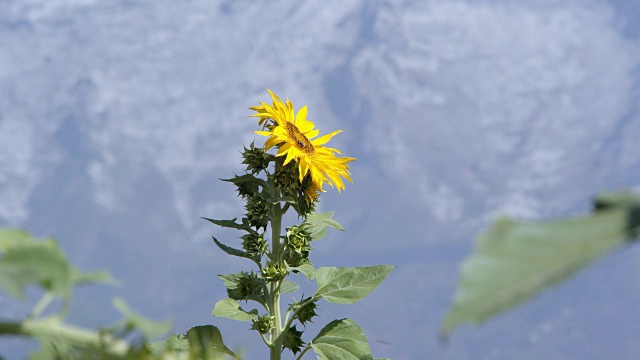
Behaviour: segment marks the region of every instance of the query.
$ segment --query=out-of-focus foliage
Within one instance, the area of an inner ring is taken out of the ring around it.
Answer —
[[[446,315],[442,328],[444,338],[456,327],[462,323],[481,323],[491,317],[526,301],[542,291],[561,282],[577,271],[603,256],[613,249],[637,237],[640,229],[640,196],[629,192],[614,192],[599,195],[594,202],[594,212],[588,216],[540,222],[520,222],[505,218],[498,219],[493,226],[479,237],[476,252],[463,263],[459,285],[453,301],[453,306]]]
[[[72,266],[55,241],[51,238],[40,240],[31,237],[27,232],[16,229],[0,229],[0,290],[10,296],[19,300],[25,300],[25,287],[36,286],[44,290],[44,295],[35,305],[32,311],[20,321],[6,321],[0,318],[0,338],[7,335],[28,337],[39,340],[41,346],[39,350],[31,354],[29,358],[46,360],[53,359],[165,359],[187,360],[194,359],[223,359],[225,354],[235,358],[239,358],[223,344],[219,330],[213,326],[204,326],[192,328],[186,335],[171,336],[163,341],[150,344],[145,339],[165,334],[171,326],[169,322],[156,322],[145,318],[129,309],[122,299],[114,299],[114,305],[123,315],[123,319],[114,325],[98,330],[85,329],[66,323],[64,319],[70,303],[73,288],[81,284],[111,283],[110,275],[104,271],[84,273]],[[63,306],[52,315],[40,316],[56,297],[63,299]],[[124,339],[132,337],[139,338],[132,344]]]

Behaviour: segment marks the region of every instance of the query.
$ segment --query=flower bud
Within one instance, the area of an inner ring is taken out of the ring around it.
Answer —
[[[257,193],[252,196],[249,196],[245,208],[247,211],[247,218],[251,226],[258,228],[263,227],[265,230],[268,223],[269,217],[269,212],[272,206],[271,202],[264,193]]]
[[[281,156],[276,158],[276,164],[274,178],[274,185],[281,190],[283,194],[289,194],[293,195],[297,194],[301,186],[299,179],[299,175],[298,168],[293,160],[286,165],[284,165],[284,158],[285,157]]]
[[[243,240],[243,247],[248,254],[261,256],[266,250],[268,245],[262,234],[250,233],[241,237]]]
[[[309,253],[310,252],[306,251],[301,253],[291,252],[287,252],[284,257],[284,261],[286,261],[289,266],[293,267],[297,267],[306,264],[310,264],[310,262],[308,258],[309,257]],[[298,271],[294,269],[293,271],[294,273],[298,273]]]
[[[278,281],[284,278],[288,273],[286,268],[283,263],[275,262],[267,262],[267,263],[263,270],[263,277],[266,281],[271,282]]]
[[[242,155],[244,159],[241,164],[247,164],[246,170],[252,174],[256,174],[267,169],[269,165],[269,162],[274,160],[274,156],[265,152],[265,151],[262,147],[258,148],[255,147],[253,141],[248,148],[244,147],[244,151]]]
[[[310,320],[318,314],[315,311],[317,307],[316,303],[312,302],[305,305],[304,306],[297,314],[297,319],[300,323],[304,325],[307,321],[312,321]]]
[[[295,225],[288,228],[286,232],[286,246],[291,250],[296,252],[300,252],[310,249],[310,236],[300,227]]]
[[[249,273],[243,271],[238,274],[234,274],[236,286],[232,287],[227,287],[227,292],[229,297],[236,300],[245,300],[260,297],[263,291],[264,282],[259,278],[257,274],[252,271]]]
[[[284,334],[283,339],[283,348],[287,348],[291,350],[295,354],[300,351],[302,346],[304,345],[302,338],[303,331],[298,331],[295,325],[288,329]]]
[[[284,258],[287,263],[290,266],[294,267],[309,263],[308,257],[311,249],[310,244],[310,235],[298,226],[293,226],[288,228],[287,227],[286,240],[286,247],[287,251]]]
[[[265,334],[269,332],[274,326],[275,318],[275,316],[264,315],[256,317],[252,321],[253,323],[251,329],[259,331],[261,334]]]

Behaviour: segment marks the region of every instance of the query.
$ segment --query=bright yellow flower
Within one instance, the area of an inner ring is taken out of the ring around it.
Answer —
[[[335,186],[340,191],[345,188],[342,178],[352,181],[347,163],[357,159],[348,157],[338,157],[334,154],[342,154],[339,150],[323,146],[334,136],[343,130],[338,130],[326,135],[316,138],[320,132],[314,129],[315,124],[307,119],[307,106],[302,107],[296,115],[291,102],[287,99],[285,103],[276,95],[268,89],[273,101],[272,105],[262,102],[260,106],[250,107],[257,113],[251,116],[260,118],[259,123],[265,131],[255,131],[260,135],[269,137],[265,143],[265,149],[268,150],[274,146],[278,148],[277,156],[286,156],[285,165],[293,160],[298,164],[300,181],[309,173],[314,185],[306,193],[309,198],[317,191],[322,191],[323,182]]]

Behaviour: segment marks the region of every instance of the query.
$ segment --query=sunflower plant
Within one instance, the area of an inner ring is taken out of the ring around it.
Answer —
[[[311,340],[302,339],[308,322],[312,322],[317,315],[319,300],[332,303],[351,304],[366,297],[383,281],[394,267],[389,265],[347,268],[326,267],[314,268],[310,258],[313,242],[326,236],[328,227],[345,230],[333,217],[335,212],[315,212],[324,185],[335,187],[339,192],[345,189],[344,180],[352,182],[348,164],[357,159],[350,157],[342,157],[340,150],[325,146],[340,130],[321,136],[312,121],[307,119],[308,111],[306,105],[296,112],[290,100],[284,101],[268,89],[272,104],[262,102],[251,109],[260,129],[254,133],[266,137],[265,145],[244,147],[242,164],[246,165],[245,173],[222,181],[231,182],[245,203],[246,212],[241,219],[221,220],[204,218],[217,226],[237,229],[243,233],[240,237],[240,248],[224,244],[214,237],[213,242],[227,254],[244,258],[252,262],[254,266],[253,270],[219,276],[226,288],[228,298],[218,301],[212,312],[214,316],[249,322],[269,349],[271,359],[280,359],[284,351],[291,351],[296,359],[300,359],[311,349],[322,359],[372,359],[368,342],[361,328],[353,321],[347,318],[330,322]],[[296,277],[317,282],[317,290],[311,296],[297,295],[299,287],[291,275],[301,275]],[[283,228],[283,216],[288,210],[297,213],[299,223]],[[285,306],[283,295],[292,295]]]

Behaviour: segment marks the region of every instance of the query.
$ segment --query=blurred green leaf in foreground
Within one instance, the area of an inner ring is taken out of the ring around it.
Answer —
[[[463,323],[479,324],[497,314],[523,303],[542,291],[561,282],[592,262],[602,257],[613,249],[637,237],[640,223],[640,195],[624,191],[599,194],[594,203],[594,212],[588,216],[537,222],[520,222],[505,218],[498,218],[491,228],[479,236],[475,253],[464,261],[457,290],[451,308],[446,315],[441,330],[442,337],[446,339],[452,330]]]
[[[97,330],[87,329],[69,324],[64,321],[70,303],[73,287],[84,284],[110,283],[111,279],[108,273],[104,271],[84,273],[72,266],[53,238],[41,240],[34,238],[25,231],[17,229],[0,229],[0,294],[5,293],[18,300],[25,300],[25,288],[32,286],[40,287],[44,293],[42,297],[22,320],[10,320],[0,319],[0,339],[4,336],[20,336],[40,340],[41,347],[39,351],[31,353],[29,357],[33,359],[112,359],[178,360],[240,358],[224,345],[219,330],[213,326],[201,326],[190,329],[186,335],[170,336],[164,340],[150,344],[145,340],[166,333],[170,327],[170,322],[157,322],[144,318],[131,310],[122,299],[114,299],[114,306],[123,314],[123,319],[114,325]],[[51,315],[40,316],[56,298],[61,298],[63,303],[60,309]],[[133,345],[125,340],[133,334],[143,341],[135,341]]]

